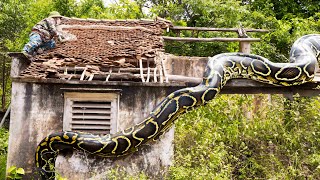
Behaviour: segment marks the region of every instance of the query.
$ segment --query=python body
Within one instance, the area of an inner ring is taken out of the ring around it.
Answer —
[[[239,53],[227,53],[217,55],[209,59],[203,79],[202,83],[195,87],[182,89],[174,92],[169,95],[150,113],[148,117],[138,124],[121,132],[112,135],[100,136],[79,132],[60,132],[51,134],[41,141],[37,147],[35,157],[36,165],[40,170],[42,179],[55,179],[54,167],[55,161],[59,151],[76,149],[83,150],[88,153],[104,157],[115,157],[122,156],[137,150],[141,145],[151,140],[156,139],[170,128],[175,120],[188,109],[194,108],[198,106],[204,105],[215,97],[220,91],[229,79],[236,78],[242,78],[251,79],[269,84],[286,86],[299,85],[312,80],[318,67],[317,62],[320,52],[320,35],[306,35],[297,40],[292,47],[290,54],[290,63],[273,63],[263,57],[255,55]]]

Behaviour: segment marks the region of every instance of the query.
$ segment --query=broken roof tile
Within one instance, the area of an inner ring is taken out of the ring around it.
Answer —
[[[74,69],[77,67],[86,67],[87,73],[93,73],[98,77],[108,74],[106,71],[117,68],[139,68],[139,59],[143,61],[143,66],[154,68],[155,64],[154,59],[157,51],[164,52],[164,44],[161,36],[166,28],[172,26],[171,22],[162,19],[152,20],[108,20],[86,19],[72,18],[62,17],[62,24],[58,28],[62,29],[62,34],[66,40],[64,43],[58,43],[56,48],[44,52],[33,57],[33,61],[21,74],[22,77],[44,78],[59,78],[71,72],[65,71],[61,71],[61,69]],[[136,77],[136,75],[128,76],[126,71],[125,78],[132,77]],[[90,80],[94,79],[92,74]],[[116,77],[121,77],[118,73]]]

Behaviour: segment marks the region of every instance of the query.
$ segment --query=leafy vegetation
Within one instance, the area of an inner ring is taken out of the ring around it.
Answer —
[[[296,95],[292,101],[287,99],[280,95],[220,95],[205,107],[201,107],[186,114],[179,118],[176,122],[174,145],[175,143],[174,161],[165,179],[179,180],[190,179],[303,179],[320,179],[320,117],[319,113],[320,105],[320,97],[307,98]],[[131,176],[120,168],[116,168],[107,173],[107,177],[114,180],[123,179],[149,179],[143,172]],[[261,103],[254,102],[258,99]]]
[[[221,95],[205,107],[202,107],[185,115],[178,120],[175,131],[175,162],[170,171],[170,179],[204,179],[208,177],[215,179],[320,179],[320,155],[319,157],[320,148],[319,144],[320,138],[320,119],[319,110],[320,108],[319,97],[309,98],[295,97],[294,101],[290,101],[280,96],[259,96],[263,103],[257,107],[253,107],[255,99],[252,95]]]
[[[8,171],[8,174],[7,179],[12,180],[17,180],[22,179],[24,174],[25,174],[25,172],[23,168],[17,168],[16,166],[12,166],[8,169],[7,173]]]
[[[8,138],[9,134],[7,130],[3,128],[0,128],[0,179],[5,179],[6,175],[6,162],[7,154],[8,142]]]

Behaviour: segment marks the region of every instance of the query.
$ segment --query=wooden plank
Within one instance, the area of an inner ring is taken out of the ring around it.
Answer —
[[[92,105],[96,104],[99,105],[103,104],[101,105],[106,105],[111,104],[111,101],[104,101],[92,100],[88,99],[86,100],[79,100],[81,101],[75,100],[72,102],[75,104],[88,104]]]
[[[108,73],[104,74],[96,74],[93,78],[92,80],[101,80],[106,81],[110,79],[110,80],[119,79],[140,79],[137,77],[133,75],[135,74],[129,73]],[[74,74],[71,79],[68,78],[70,78],[70,75],[58,74],[56,74],[56,78],[68,79],[70,80],[73,79],[80,79],[81,81],[85,81],[85,74],[82,74],[81,76],[77,74]]]
[[[238,32],[238,28],[217,28],[201,27],[190,27],[178,26],[174,26],[169,29],[176,30],[184,30],[201,31],[212,31],[229,32]],[[244,30],[247,32],[261,32],[265,33],[269,32],[269,30],[263,29],[251,29],[245,28]]]
[[[251,47],[250,42],[240,42],[239,45],[240,52],[244,53],[248,53],[249,54],[251,50],[250,45]]]
[[[212,38],[190,38],[176,37],[162,36],[163,39],[169,41],[175,41],[192,42],[217,42],[215,41],[222,42],[256,42],[260,41],[260,38],[226,38],[222,37]]]
[[[100,115],[102,116],[94,115],[89,115],[83,114],[85,115],[72,115],[72,119],[81,119],[85,120],[88,119],[102,119],[100,120],[106,119],[110,119],[111,115]]]
[[[100,71],[105,72],[109,72],[111,68],[114,72],[120,71],[123,72],[128,72],[135,73],[140,72],[140,70],[141,68],[117,68],[112,67],[108,68],[101,68]],[[75,72],[81,72],[86,68],[84,67],[59,67],[58,71],[60,72],[64,72],[66,71],[74,73]],[[148,70],[148,68],[143,68],[142,67],[143,72],[147,72]],[[149,68],[152,70],[155,68]]]
[[[81,130],[79,129],[84,130],[97,130],[95,129],[100,130],[110,130],[110,126],[93,125],[73,125],[70,127],[74,130]]]
[[[82,121],[72,121],[71,124],[78,124],[82,125],[80,124],[85,125],[89,124],[102,125],[111,125],[111,124],[110,120],[100,121],[89,121],[86,120]]]
[[[59,28],[63,29],[61,30],[68,29],[95,29],[100,30],[117,31],[125,31],[140,30],[146,32],[153,33],[153,31],[147,28],[139,26],[134,27],[116,26],[97,25],[59,25]]]
[[[88,104],[84,103],[82,104],[73,104],[72,107],[77,107],[92,108],[111,108],[111,105],[109,104],[110,105],[106,104]]]
[[[181,75],[172,75],[168,74],[167,77],[169,81],[181,81],[186,82],[197,83],[201,83],[202,79],[203,78],[193,77],[189,77]]]
[[[91,109],[86,109],[72,110],[72,113],[90,113],[105,114],[109,114],[111,113],[111,109],[107,108],[109,109],[93,109],[89,108]]]
[[[118,126],[119,116],[118,111],[119,113],[119,106],[120,102],[119,97],[118,95],[117,98],[113,100],[111,104],[112,108],[112,111],[110,119],[112,120],[110,120],[111,122],[111,126],[110,124],[111,129],[110,131],[111,133],[115,133],[119,131]]]
[[[93,134],[98,135],[105,135],[110,133],[110,130],[106,129],[107,130],[83,130],[79,129],[81,130],[74,130],[76,131],[80,131]]]
[[[29,64],[31,63],[31,61],[24,53],[20,52],[8,52],[8,56],[13,57],[11,58],[16,58],[20,60],[25,61]],[[33,58],[32,56],[29,57]]]
[[[62,89],[60,90],[66,91],[70,91],[75,92],[73,91],[80,92],[91,92],[89,93],[96,92],[101,92],[114,93],[118,93],[122,91],[122,89],[118,89],[106,88],[68,88],[70,87],[64,88],[65,87],[59,89]],[[82,93],[83,94],[78,94],[80,95],[84,94]]]
[[[88,93],[88,90],[86,93],[80,92],[66,92],[64,93],[65,99],[71,99],[72,101],[72,103],[77,102],[83,101],[88,102],[88,101],[101,102],[110,102],[114,99],[118,97],[118,94],[116,93],[100,93],[102,92],[96,93]]]

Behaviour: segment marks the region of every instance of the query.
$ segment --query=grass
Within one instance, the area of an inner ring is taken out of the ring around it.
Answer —
[[[9,134],[7,129],[1,128],[0,129],[0,179],[5,179],[6,177],[6,166],[7,154],[8,142],[8,138]]]

